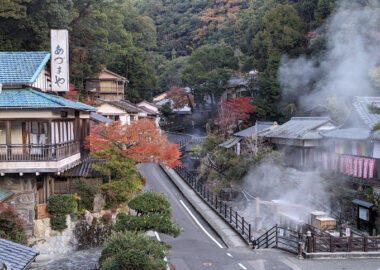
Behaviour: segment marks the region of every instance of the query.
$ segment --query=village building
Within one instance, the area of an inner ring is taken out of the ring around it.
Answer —
[[[44,209],[46,214],[46,202],[50,195],[54,193],[54,176],[59,174],[81,162],[82,155],[84,151],[84,139],[88,135],[90,114],[96,111],[96,108],[77,102],[66,99],[57,94],[47,93],[51,88],[48,68],[50,57],[50,52],[0,52],[0,82],[1,86],[0,103],[0,193],[6,203],[15,207],[26,222],[28,232],[32,231],[34,218]]]
[[[104,67],[100,72],[91,76],[86,79],[86,90],[89,94],[92,100],[98,98],[111,101],[119,101],[124,100],[124,93],[125,87],[128,82],[127,78],[119,75],[111,71]]]
[[[291,120],[283,124],[272,130],[266,131],[258,136],[261,137],[274,145],[275,150],[278,150],[284,153],[286,157],[285,161],[287,166],[303,169],[310,169],[314,168],[320,164],[322,159],[323,145],[323,137],[320,132],[334,129],[336,126],[330,118],[326,117],[292,117]]]
[[[255,125],[248,128],[240,131],[233,134],[233,137],[218,146],[228,149],[233,149],[236,154],[240,154],[241,152],[248,153],[255,153],[259,146],[262,142],[262,137],[258,137],[263,133],[274,129],[278,127],[277,122],[268,122],[256,121]]]
[[[112,101],[100,99],[97,99],[95,105],[98,108],[97,113],[113,121],[119,121],[123,124],[129,124],[134,121],[138,120],[140,111],[134,104],[124,101]]]
[[[380,177],[380,137],[378,131],[373,131],[374,126],[380,122],[380,114],[376,113],[375,108],[380,107],[380,97],[354,97],[352,109],[345,122],[339,128],[321,133],[325,140],[325,152],[323,158],[323,164],[324,168],[346,175],[354,181],[359,181],[367,185],[376,184],[377,181],[371,181]],[[371,112],[371,106],[375,107]]]

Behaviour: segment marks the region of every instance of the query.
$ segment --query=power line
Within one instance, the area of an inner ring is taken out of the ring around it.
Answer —
[[[114,52],[120,52],[120,50],[113,49],[95,48],[90,48],[78,46],[72,47],[74,49],[78,49],[90,51],[97,51]],[[152,50],[144,51],[131,51],[127,50],[127,53],[138,54],[154,53],[161,54],[170,54],[173,52],[171,51],[156,51]],[[175,50],[176,53],[188,53],[189,51],[184,50],[180,50],[180,51]]]

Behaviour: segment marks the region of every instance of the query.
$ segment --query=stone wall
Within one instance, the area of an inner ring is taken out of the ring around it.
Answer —
[[[4,189],[12,191],[14,194],[10,198],[6,200],[6,203],[16,208],[18,212],[20,217],[26,221],[26,228],[28,234],[32,233],[33,227],[33,223],[35,216],[34,206],[36,205],[36,195],[37,191],[36,184],[36,175],[28,175],[20,176],[16,174],[10,174],[0,178],[0,187]]]

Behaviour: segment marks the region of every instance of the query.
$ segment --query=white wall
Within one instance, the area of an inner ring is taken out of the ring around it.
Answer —
[[[376,141],[374,142],[373,157],[374,158],[380,158],[380,142]]]

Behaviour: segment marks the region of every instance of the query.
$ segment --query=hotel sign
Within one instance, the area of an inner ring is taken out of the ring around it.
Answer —
[[[69,92],[69,53],[68,34],[68,30],[53,30],[52,28],[51,33],[51,77],[52,91],[63,92]]]

